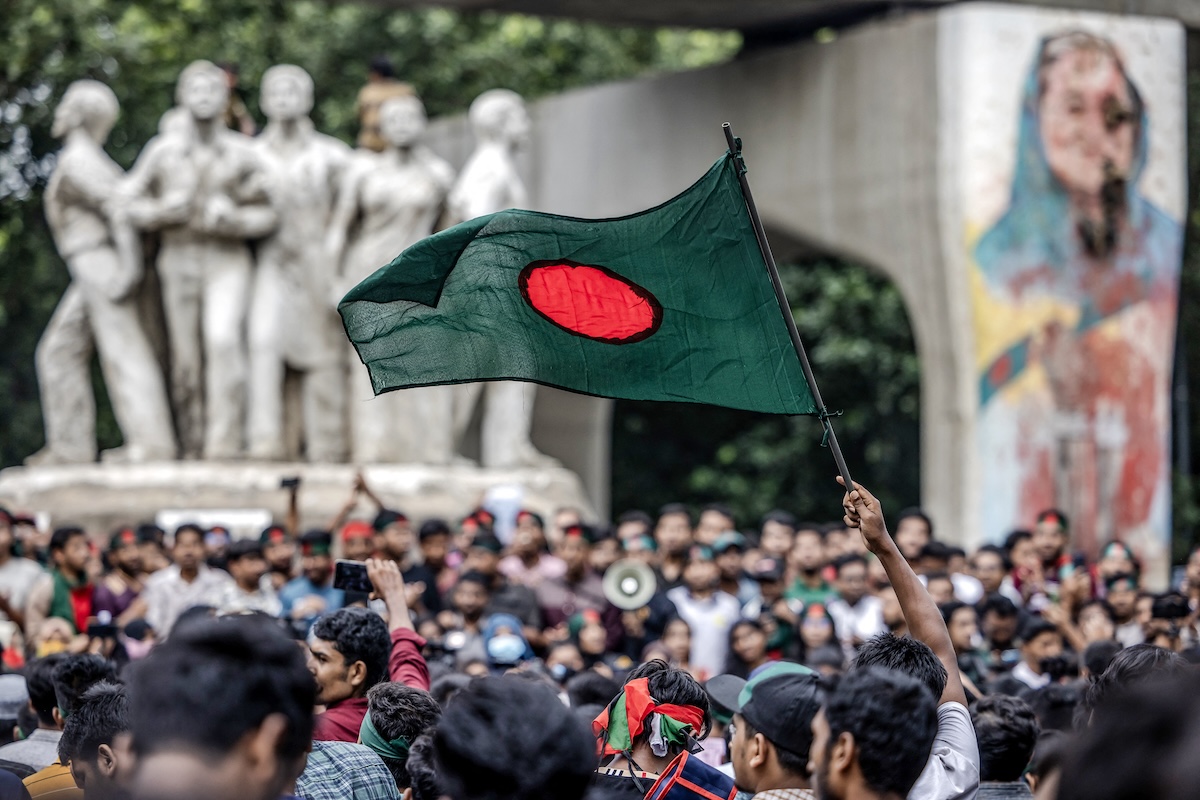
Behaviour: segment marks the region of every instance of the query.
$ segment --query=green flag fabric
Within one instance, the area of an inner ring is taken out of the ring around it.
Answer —
[[[770,413],[805,414],[817,413],[778,304],[739,187],[736,158],[726,153],[695,185],[660,206],[622,218],[591,220],[513,209],[467,221],[416,243],[350,291],[338,306],[347,334],[369,371],[375,394],[406,387],[506,379],[530,381],[593,395],[625,399],[695,402]]]

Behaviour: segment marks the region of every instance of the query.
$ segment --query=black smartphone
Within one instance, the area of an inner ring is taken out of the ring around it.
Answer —
[[[368,577],[365,563],[361,562],[345,560],[338,560],[335,565],[333,588],[339,589],[350,592],[368,594],[373,591],[373,585]]]
[[[286,477],[281,479],[280,489],[293,489],[298,488],[301,482],[301,478],[298,475],[293,477]]]

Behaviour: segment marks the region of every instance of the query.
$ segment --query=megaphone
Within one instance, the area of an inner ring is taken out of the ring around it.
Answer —
[[[605,572],[602,583],[603,594],[612,605],[624,611],[632,611],[645,607],[657,590],[657,579],[652,569],[644,563],[635,559],[623,559],[612,564]]]

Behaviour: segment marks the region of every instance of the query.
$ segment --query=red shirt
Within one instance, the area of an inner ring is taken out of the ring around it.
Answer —
[[[430,684],[428,667],[420,651],[426,641],[414,631],[402,628],[391,632],[391,650],[388,663],[389,680],[428,691]],[[358,741],[359,732],[368,707],[366,696],[344,700],[329,706],[326,711],[316,717],[313,739],[321,741],[340,741],[354,743]]]

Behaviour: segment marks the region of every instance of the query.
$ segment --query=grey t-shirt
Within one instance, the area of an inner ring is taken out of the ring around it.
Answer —
[[[967,708],[958,702],[947,702],[938,707],[938,729],[927,764],[908,796],[908,800],[975,800],[980,782],[980,759],[975,732]]]

